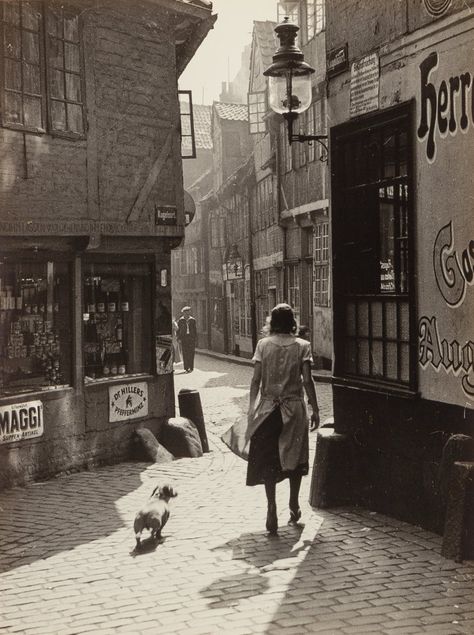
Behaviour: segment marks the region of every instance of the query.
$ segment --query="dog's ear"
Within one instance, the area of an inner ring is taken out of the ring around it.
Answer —
[[[177,492],[175,491],[173,487],[167,484],[168,485],[163,486],[162,491],[163,495],[169,498],[175,497],[177,496]]]

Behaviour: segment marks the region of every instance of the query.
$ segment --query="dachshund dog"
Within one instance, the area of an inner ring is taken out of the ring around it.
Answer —
[[[136,540],[136,548],[139,549],[141,544],[141,534],[144,529],[149,530],[153,539],[157,539],[161,538],[161,532],[169,518],[170,513],[169,508],[169,500],[177,496],[177,492],[169,485],[163,486],[157,486],[153,491],[151,496],[145,505],[137,514],[134,521],[134,529]]]

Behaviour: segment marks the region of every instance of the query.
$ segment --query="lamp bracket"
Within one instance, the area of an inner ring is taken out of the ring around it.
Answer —
[[[327,143],[328,135],[313,135],[297,134],[293,133],[293,125],[298,117],[297,113],[290,111],[291,112],[284,113],[283,116],[287,122],[288,130],[288,141],[290,145],[294,142],[301,142],[299,143],[308,142],[317,142],[323,147],[325,151],[320,160],[323,162],[327,162],[329,149]]]

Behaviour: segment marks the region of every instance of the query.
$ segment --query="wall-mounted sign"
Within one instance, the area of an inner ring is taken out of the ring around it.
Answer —
[[[44,431],[43,426],[43,406],[41,401],[31,401],[23,403],[8,405],[0,408],[0,444],[4,444],[42,436]]]
[[[116,422],[131,419],[142,418],[148,414],[148,387],[146,382],[123,384],[109,387],[109,422]]]
[[[379,59],[377,53],[372,53],[352,63],[351,68],[350,97],[350,117],[356,117],[375,110],[379,108],[379,85],[380,81]]]
[[[327,73],[328,77],[332,77],[349,69],[349,65],[348,52],[348,45],[347,43],[344,45],[331,50],[327,54]]]
[[[155,205],[155,225],[177,225],[177,210],[176,206],[164,205]]]

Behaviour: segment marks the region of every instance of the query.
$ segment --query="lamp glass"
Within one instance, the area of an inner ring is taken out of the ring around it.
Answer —
[[[308,109],[311,104],[312,95],[311,84],[311,77],[309,74],[299,75],[294,75],[291,68],[283,74],[277,77],[273,76],[269,76],[269,104],[273,111],[279,114],[283,114],[288,112],[301,113]]]

